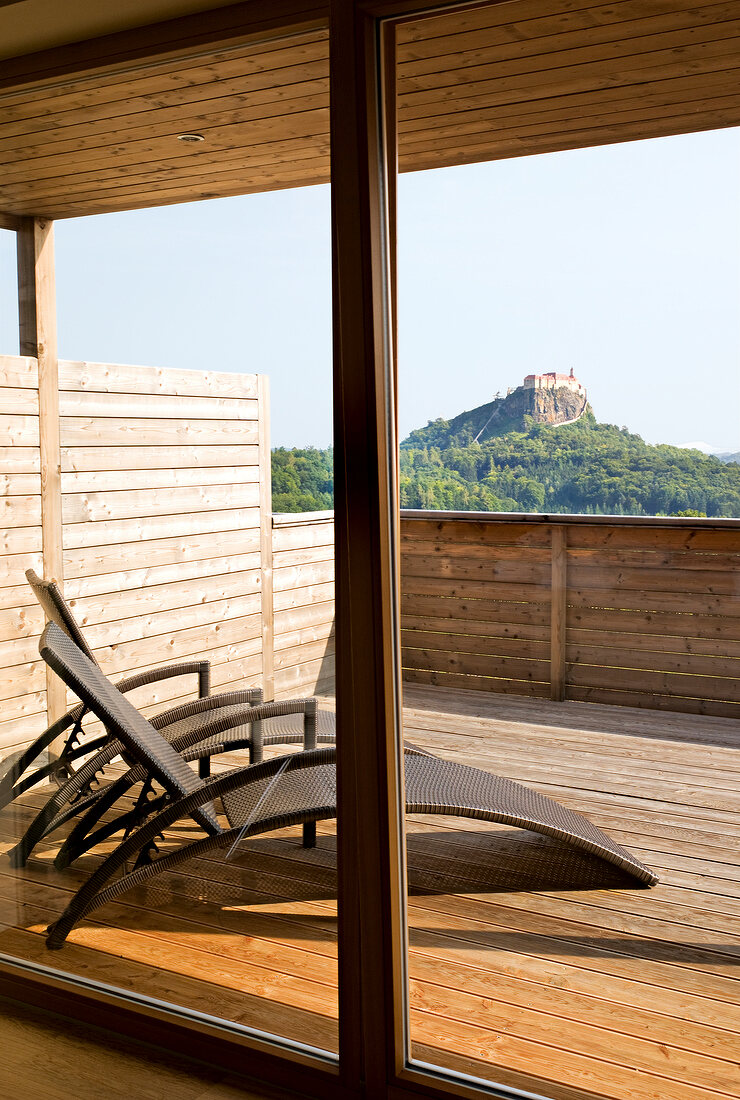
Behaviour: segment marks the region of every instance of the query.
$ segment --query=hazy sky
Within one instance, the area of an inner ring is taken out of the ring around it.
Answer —
[[[629,427],[652,442],[706,441],[718,450],[740,450],[740,130],[736,129],[406,175],[400,178],[399,245],[400,412],[402,434],[438,416],[452,416],[520,383],[526,372],[573,369],[586,386],[597,418]],[[265,373],[272,379],[273,444],[325,446],[331,439],[330,225],[327,186],[57,223],[59,353],[66,358]],[[12,235],[0,232],[0,352],[16,352]]]

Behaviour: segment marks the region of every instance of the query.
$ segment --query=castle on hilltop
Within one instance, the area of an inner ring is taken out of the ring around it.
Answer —
[[[568,374],[553,372],[549,372],[541,374],[532,374],[525,376],[523,384],[524,389],[543,390],[554,390],[560,388],[565,388],[585,397],[586,393],[585,387],[575,377],[573,367]]]

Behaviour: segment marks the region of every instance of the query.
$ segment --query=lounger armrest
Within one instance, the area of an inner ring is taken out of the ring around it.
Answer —
[[[258,688],[250,688],[245,690],[218,694],[209,696],[178,705],[160,713],[150,720],[157,730],[197,714],[232,706],[239,705],[246,707],[252,707],[262,702],[262,691]]]
[[[296,713],[304,715],[304,750],[317,748],[317,726],[318,702],[314,697],[278,702],[262,703],[248,707],[240,714],[219,717],[214,713],[214,720],[196,730],[185,733],[173,739],[171,743],[178,752],[187,753],[186,758],[190,760],[199,759],[210,754],[202,743],[245,725],[250,724],[250,736],[231,740],[233,744],[213,742],[212,750],[213,755],[240,747],[250,746],[250,760],[254,765],[262,760],[263,732],[262,722],[268,719]],[[222,705],[231,705],[244,702],[243,696],[250,693],[235,693],[230,696],[211,696],[211,707],[195,704],[187,704],[181,709],[188,712],[177,716],[183,718],[207,709],[217,710],[216,701],[223,700]]]
[[[173,664],[135,674],[116,683],[117,689],[123,693],[163,680],[183,675],[197,674],[199,683],[199,698],[207,698],[210,693],[210,663],[207,659]]]

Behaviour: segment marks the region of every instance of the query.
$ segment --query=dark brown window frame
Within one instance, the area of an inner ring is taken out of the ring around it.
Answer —
[[[181,50],[197,42],[222,43],[277,31],[288,33],[308,26],[330,26],[331,100],[335,446],[336,474],[337,681],[338,713],[343,735],[338,744],[340,1061],[335,1065],[264,1037],[238,1035],[224,1025],[25,964],[0,960],[0,994],[102,1026],[279,1087],[318,1097],[408,1100],[415,1096],[512,1095],[407,1061],[406,1001],[405,853],[401,842],[402,776],[399,764],[398,529],[395,405],[395,136],[391,106],[394,77],[393,20],[454,8],[488,6],[431,0],[424,4],[407,0],[332,0],[330,19],[325,7],[295,0],[252,0],[208,13],[208,25],[196,16],[55,51],[53,71],[47,53],[6,63],[2,83],[31,84],[43,74],[91,71],[114,63]],[[15,220],[0,216],[0,227],[16,229]]]

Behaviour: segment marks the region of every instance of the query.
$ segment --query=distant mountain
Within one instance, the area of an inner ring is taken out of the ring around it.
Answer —
[[[716,455],[716,446],[703,441],[695,441],[693,442],[670,442],[667,445],[683,449],[697,450],[707,455]]]
[[[622,427],[598,422],[577,379],[563,375],[531,375],[517,390],[450,419],[438,419],[410,433],[400,447],[400,495],[403,508],[469,511],[740,517],[740,455],[717,457],[673,445],[651,445]],[[332,451],[280,449],[273,452],[273,496],[275,511],[302,511],[331,507],[333,490]]]
[[[667,445],[650,445],[626,429],[598,422],[577,380],[558,375],[550,387],[547,375],[525,378],[525,385],[494,401],[446,420],[438,419],[410,433],[401,445],[401,505],[407,508],[601,514],[740,516],[740,467],[690,449]]]
[[[711,444],[701,441],[696,442],[678,443],[672,443],[668,445],[683,449],[697,450],[706,455],[710,455],[725,463],[731,462],[740,463],[740,451],[733,452],[725,451],[718,451],[716,445]]]

